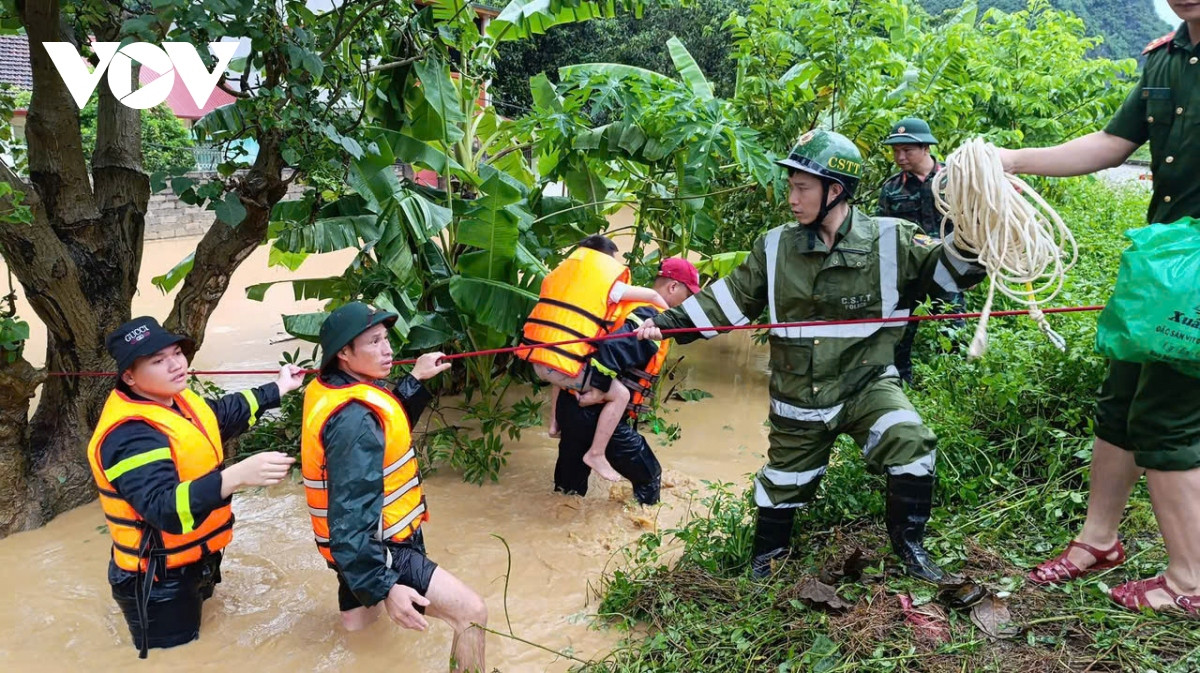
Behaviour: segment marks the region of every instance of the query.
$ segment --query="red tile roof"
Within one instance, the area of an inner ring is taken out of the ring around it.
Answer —
[[[218,107],[234,102],[236,98],[219,88],[213,90],[203,108],[197,107],[191,95],[180,78],[176,77],[172,90],[165,102],[172,110],[177,118],[193,120],[199,119],[209,112]],[[156,79],[160,75],[144,65],[139,72],[139,81],[143,86]]]
[[[22,35],[0,35],[0,84],[12,84],[24,89],[32,89],[33,83],[29,57],[28,45],[26,37]]]

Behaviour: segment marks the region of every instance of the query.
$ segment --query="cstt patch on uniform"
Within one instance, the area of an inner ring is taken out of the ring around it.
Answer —
[[[913,238],[913,243],[921,247],[931,247],[937,243],[936,239],[924,233],[916,233]]]

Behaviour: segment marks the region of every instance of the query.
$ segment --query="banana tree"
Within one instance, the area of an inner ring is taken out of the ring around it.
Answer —
[[[632,66],[611,63],[573,65],[560,70],[561,83],[555,88],[544,75],[533,79],[535,111],[530,132],[544,179],[561,179],[575,195],[602,208],[612,202],[635,207],[635,245],[628,258],[639,261],[696,251],[711,254],[710,244],[717,225],[709,201],[718,184],[771,186],[778,176],[755,131],[747,127],[729,102],[714,96],[712,87],[680,39],[672,37],[666,44],[677,72],[677,79]],[[656,251],[647,257],[643,249],[650,242],[656,243]]]
[[[351,152],[342,193],[322,204],[312,199],[280,204],[272,218],[272,261],[297,268],[307,254],[352,248],[359,252],[340,276],[289,281],[297,298],[326,298],[329,308],[358,297],[401,315],[392,333],[402,356],[439,348],[447,352],[485,350],[514,344],[522,323],[536,302],[540,282],[564,241],[600,231],[607,223],[569,198],[545,196],[517,124],[499,116],[489,105],[485,91],[494,47],[502,40],[526,38],[558,24],[642,10],[642,1],[513,0],[489,23],[478,19],[470,4],[461,0],[437,0],[414,14],[406,24],[385,27],[391,51],[363,91],[363,127],[346,145]],[[495,479],[504,462],[503,434],[516,439],[521,429],[536,422],[538,406],[526,400],[509,407],[503,399],[514,378],[507,373],[507,359],[490,356],[463,359],[467,417],[478,422],[483,437],[471,437],[450,427],[430,440],[469,481]],[[295,336],[314,340],[324,313],[285,316],[285,328]],[[436,188],[397,174],[397,164],[437,174]],[[248,288],[249,297],[261,298],[268,284]]]

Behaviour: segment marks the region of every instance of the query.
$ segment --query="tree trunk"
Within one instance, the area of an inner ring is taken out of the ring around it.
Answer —
[[[24,358],[13,364],[0,364],[0,531],[15,531],[35,526],[38,518],[35,496],[32,492],[27,478],[28,469],[25,451],[28,439],[27,432],[29,403],[45,375],[35,370]]]
[[[123,106],[112,95],[105,77],[99,88],[97,136],[90,177],[82,148],[78,110],[42,43],[72,39],[62,33],[59,0],[17,3],[29,39],[33,89],[26,125],[30,174],[27,182],[0,161],[0,181],[10,184],[33,214],[31,223],[4,218],[13,206],[11,198],[0,198],[0,250],[47,331],[46,374],[37,411],[26,428],[29,394],[42,376],[25,370],[0,372],[13,380],[12,396],[22,402],[11,407],[5,397],[4,433],[0,433],[0,536],[41,525],[59,513],[94,499],[96,490],[84,450],[114,380],[109,377],[53,376],[57,372],[111,371],[115,364],[105,349],[105,336],[129,318],[140,269],[145,219],[150,189],[142,164],[140,112]],[[278,130],[259,137],[260,150],[253,168],[231,185],[247,209],[246,219],[234,228],[215,221],[196,249],[194,264],[164,325],[202,342],[207,321],[227,289],[233,272],[266,237],[271,210],[288,192]],[[115,12],[93,28],[98,41],[115,41],[122,17]]]
[[[256,162],[234,188],[247,212],[245,219],[234,228],[219,220],[212,224],[199,244],[193,259],[193,268],[186,278],[177,296],[171,314],[163,325],[168,329],[185,333],[195,341],[198,349],[203,342],[206,324],[219,301],[228,289],[232,273],[257,247],[265,242],[272,209],[286,194],[288,186],[282,175],[284,165],[278,136],[273,134],[261,138]]]
[[[149,195],[149,181],[143,170],[140,143],[140,113],[117,103],[104,81],[99,88],[97,145],[90,177],[84,157],[77,108],[41,43],[63,40],[58,0],[24,4],[21,17],[28,35],[33,88],[27,121],[30,178],[27,183],[0,163],[0,179],[14,187],[34,214],[30,223],[0,220],[0,249],[38,317],[47,325],[46,372],[111,371],[114,363],[104,347],[104,336],[128,319],[140,265],[144,221]],[[37,411],[29,425],[22,456],[4,455],[6,488],[24,495],[22,508],[10,511],[11,503],[0,504],[0,536],[41,524],[60,513],[96,497],[84,448],[113,382],[110,378],[49,376],[44,383]],[[120,20],[118,16],[94,30],[98,40],[113,39]]]

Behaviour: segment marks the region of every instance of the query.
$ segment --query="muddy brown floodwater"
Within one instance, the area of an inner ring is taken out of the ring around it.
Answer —
[[[335,578],[314,547],[301,486],[290,484],[235,496],[237,525],[223,565],[224,581],[205,605],[201,640],[178,648],[152,651],[148,661],[140,663],[105,579],[110,543],[99,506],[94,502],[62,515],[43,528],[0,539],[0,671],[85,671],[129,665],[148,671],[253,671],[257,673],[354,670],[425,673],[446,670],[451,631],[435,619],[425,634],[402,630],[385,619],[354,635],[343,632],[338,623]],[[670,525],[682,518],[707,479],[746,483],[746,476],[761,464],[766,445],[766,353],[743,332],[673,350],[684,358],[676,374],[686,378],[685,387],[703,388],[714,396],[694,403],[669,402],[665,418],[684,427],[682,439],[668,446],[659,437],[648,437],[665,469],[662,505],[644,509],[630,504],[628,486],[610,486],[594,477],[588,497],[561,496],[551,492],[556,445],[543,428],[529,429],[519,442],[509,442],[510,456],[499,483],[476,487],[445,470],[426,479],[431,518],[424,528],[430,556],[485,596],[492,628],[505,632],[504,577],[508,561],[500,535],[512,549],[507,608],[515,635],[585,659],[603,654],[617,641],[618,634],[593,627],[591,591],[604,571],[649,525]],[[293,277],[319,277],[341,272],[348,258],[344,253],[312,257],[294,274],[266,267],[266,249],[259,249],[235,274],[231,288],[210,322],[205,344],[193,363],[198,369],[275,367],[282,351],[312,347],[284,339],[280,314],[320,309],[318,302],[294,302],[289,286],[272,287],[264,304],[246,300],[241,289],[250,284]],[[163,296],[148,280],[164,272],[195,247],[195,240],[147,242],[135,314],[165,315],[173,298]],[[566,671],[572,662],[507,638],[488,636],[488,665],[505,672]],[[215,379],[233,391],[270,381],[271,377],[233,377]],[[27,354],[41,358],[44,332],[36,325]],[[34,316],[25,304],[20,315]]]

